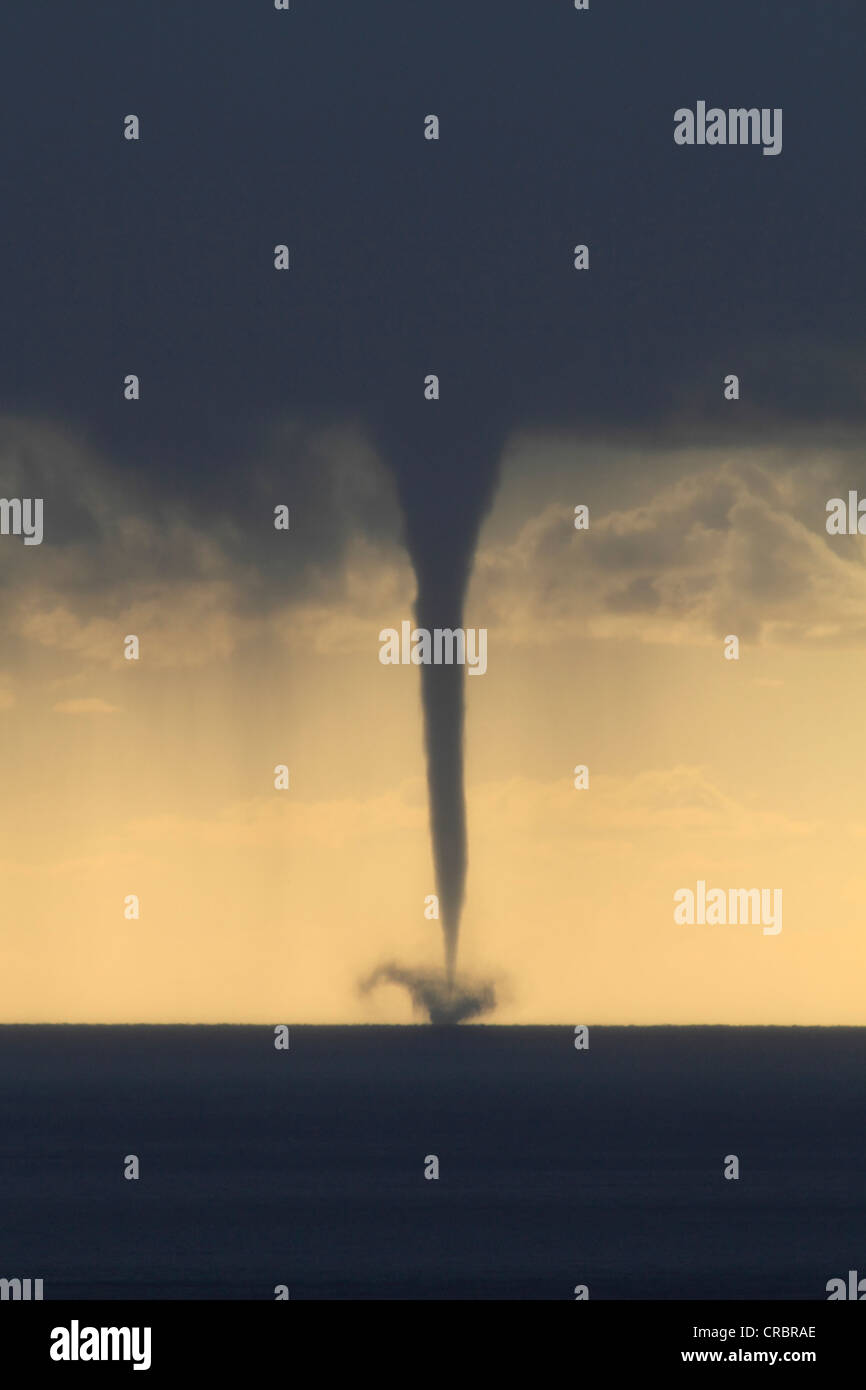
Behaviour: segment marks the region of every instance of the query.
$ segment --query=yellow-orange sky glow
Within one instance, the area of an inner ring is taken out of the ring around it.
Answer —
[[[563,437],[512,439],[494,508],[482,534],[465,623],[488,629],[488,673],[467,683],[468,879],[459,964],[499,982],[498,1022],[863,1024],[866,957],[866,732],[866,572],[862,538],[826,536],[825,501],[856,485],[856,446],[596,446]],[[245,566],[226,560],[220,537],[194,516],[157,528],[108,487],[85,445],[18,421],[46,462],[45,543],[36,549],[2,538],[7,587],[0,697],[3,794],[0,852],[0,1016],[4,1021],[151,1022],[405,1022],[413,1015],[396,987],[360,998],[356,982],[384,959],[441,964],[440,927],[424,917],[424,896],[435,891],[428,829],[417,668],[380,665],[378,631],[411,616],[412,572],[396,540],[352,535],[337,581],[257,605]],[[702,878],[712,885],[783,889],[783,932],[765,937],[758,926],[676,926],[672,894]],[[71,488],[87,489],[100,540],[59,548],[51,545],[52,507]],[[590,531],[577,534],[570,519],[577,502],[590,505]],[[141,660],[123,660],[124,634],[140,635]],[[740,661],[723,660],[725,634],[741,637]],[[290,766],[290,791],[272,789],[276,763]],[[589,765],[590,790],[573,790],[572,767]],[[140,896],[140,921],[124,920],[124,897]]]

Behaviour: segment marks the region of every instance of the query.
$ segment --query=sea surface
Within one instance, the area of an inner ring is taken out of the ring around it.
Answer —
[[[866,1267],[866,1029],[591,1027],[588,1050],[577,1051],[572,1027],[290,1027],[290,1049],[278,1052],[268,1026],[0,1026],[0,1277],[43,1278],[45,1299],[273,1299],[276,1285],[287,1285],[291,1299],[573,1299],[575,1285],[587,1285],[591,1299],[826,1299],[826,1281]],[[123,1178],[128,1154],[140,1160],[139,1180]],[[739,1179],[723,1177],[729,1155],[739,1159]],[[424,1178],[431,1155],[439,1159],[439,1179]]]

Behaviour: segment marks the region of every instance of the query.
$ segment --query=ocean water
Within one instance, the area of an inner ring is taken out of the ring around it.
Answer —
[[[45,1298],[273,1299],[275,1285],[287,1284],[292,1299],[572,1299],[575,1284],[587,1284],[592,1299],[826,1299],[826,1280],[866,1266],[866,1029],[591,1027],[589,1050],[577,1052],[570,1027],[292,1027],[289,1051],[276,1051],[268,1027],[5,1027],[0,1028],[0,1277],[43,1278]],[[139,1156],[140,1180],[124,1179],[124,1158]],[[726,1155],[739,1156],[740,1179],[723,1178]],[[439,1157],[439,1180],[423,1177],[428,1155]]]

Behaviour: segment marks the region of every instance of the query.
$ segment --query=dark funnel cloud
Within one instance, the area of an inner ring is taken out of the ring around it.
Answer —
[[[479,530],[497,484],[502,437],[494,424],[483,430],[473,426],[460,400],[455,408],[431,401],[421,413],[404,412],[379,427],[376,438],[395,477],[405,517],[405,537],[417,580],[415,618],[418,628],[463,628],[466,592]],[[431,664],[420,667],[431,832],[436,879],[443,928],[447,978],[453,980],[456,967],[459,925],[464,896],[467,865],[467,840],[463,761],[465,666]]]
[[[360,986],[361,992],[368,993],[381,984],[394,984],[404,987],[409,993],[416,1011],[426,1015],[430,1023],[437,1025],[456,1024],[489,1012],[496,1006],[496,995],[492,983],[463,978],[451,979],[445,971],[413,969],[391,962],[380,965]]]

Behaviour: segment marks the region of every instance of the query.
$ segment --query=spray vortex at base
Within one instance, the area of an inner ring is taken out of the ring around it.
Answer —
[[[444,970],[407,968],[391,961],[376,968],[359,986],[362,993],[367,994],[381,984],[395,984],[403,987],[409,992],[415,1012],[425,1014],[432,1025],[452,1025],[490,1012],[497,1006],[496,992],[492,982],[452,976]]]

